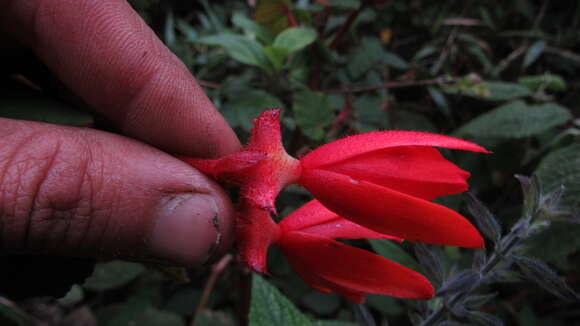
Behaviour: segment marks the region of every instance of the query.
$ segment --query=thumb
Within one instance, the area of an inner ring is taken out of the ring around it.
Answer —
[[[89,129],[72,128],[32,122],[0,119],[0,250],[5,253],[43,253],[73,256],[114,257],[163,260],[187,266],[197,265],[228,248],[232,240],[233,210],[227,197],[217,185],[186,164],[164,153],[141,143],[119,136]]]

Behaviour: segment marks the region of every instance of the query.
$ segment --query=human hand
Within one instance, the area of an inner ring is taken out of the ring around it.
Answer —
[[[234,133],[214,107],[186,68],[162,43],[124,0],[75,0],[33,1],[9,0],[0,2],[0,47],[27,47],[68,87],[97,113],[113,121],[125,135],[143,142],[91,129],[66,127],[18,120],[0,119],[0,250],[4,253],[25,252],[94,257],[154,258],[189,266],[199,265],[217,252],[224,251],[231,243],[232,209],[228,198],[218,186],[203,175],[165,152],[200,157],[217,157],[233,152],[240,146]]]

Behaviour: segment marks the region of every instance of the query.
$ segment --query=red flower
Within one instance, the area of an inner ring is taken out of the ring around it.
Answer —
[[[475,144],[460,139],[429,133],[406,131],[387,131],[367,133],[349,137],[324,145],[298,160],[288,155],[281,144],[279,120],[280,110],[272,109],[264,112],[255,120],[251,137],[246,147],[240,152],[217,160],[183,159],[210,176],[241,186],[241,197],[251,206],[275,213],[274,201],[280,190],[290,183],[298,183],[308,190],[327,208],[345,218],[378,232],[395,236],[408,240],[465,247],[483,247],[483,241],[477,230],[462,216],[450,209],[429,201],[437,197],[462,192],[468,189],[466,180],[470,175],[445,159],[433,146],[487,153],[485,149]],[[253,216],[245,216],[243,220],[252,220]]]
[[[362,302],[366,293],[389,295],[402,298],[425,299],[433,296],[433,288],[427,279],[419,273],[388,260],[378,255],[335,241],[336,238],[349,239],[367,238],[372,239],[383,238],[401,241],[401,239],[378,233],[351,222],[330,211],[317,201],[313,200],[292,213],[278,225],[273,222],[266,210],[248,205],[240,207],[239,213],[252,218],[247,219],[241,218],[238,228],[238,246],[243,260],[255,270],[266,272],[265,259],[268,247],[275,243],[283,252],[296,272],[312,287],[325,293],[336,292],[355,302]]]

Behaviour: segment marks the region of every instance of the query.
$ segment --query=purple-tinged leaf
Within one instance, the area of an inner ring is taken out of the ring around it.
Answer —
[[[551,269],[547,264],[539,260],[523,256],[515,256],[511,257],[521,270],[524,275],[530,280],[534,282],[547,291],[564,300],[575,302],[580,302],[580,297],[567,285],[565,281],[558,276],[556,272]]]

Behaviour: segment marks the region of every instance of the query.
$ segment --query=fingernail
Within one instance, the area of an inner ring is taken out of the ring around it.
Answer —
[[[204,194],[189,193],[168,196],[162,201],[157,219],[153,227],[149,243],[151,252],[155,257],[178,264],[188,266],[202,265],[210,257],[220,244],[221,238],[218,210],[216,203],[212,197]]]

